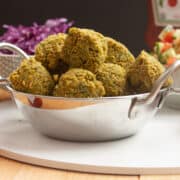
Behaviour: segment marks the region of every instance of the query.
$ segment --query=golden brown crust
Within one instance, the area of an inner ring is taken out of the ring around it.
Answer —
[[[35,94],[46,95],[50,95],[54,87],[54,82],[51,76],[47,70],[42,66],[40,62],[37,61],[33,58],[26,60],[23,61],[18,69],[11,73],[9,77],[12,87],[16,90],[29,93]]]
[[[54,90],[54,96],[71,97],[85,98],[92,97],[100,97],[105,95],[105,91],[103,86],[101,82],[96,80],[96,78],[94,74],[87,70],[75,68],[76,69],[71,69],[60,77],[59,82],[56,86]]]
[[[96,76],[97,80],[101,81],[103,84],[105,88],[106,92],[106,96],[116,96],[125,94],[124,89],[125,91],[126,81],[126,71],[120,66],[115,64],[109,63],[105,63],[101,65],[96,74]]]
[[[68,36],[65,41],[65,44],[63,48],[63,60],[72,67],[75,68],[82,68],[87,69],[93,72],[96,72],[97,68],[105,61],[106,53],[107,55],[107,44],[105,40],[103,35],[99,33],[92,30],[86,29],[75,28],[71,28],[69,31]]]
[[[63,63],[61,59],[62,57],[62,49],[64,45],[65,40],[67,36],[66,34],[60,33],[59,34],[51,35],[46,38],[37,45],[35,49],[35,56],[36,60],[42,63],[48,70],[53,71],[57,71],[62,68],[63,68]]]
[[[131,67],[129,72],[128,74],[128,78],[131,86],[139,93],[149,92],[152,88],[155,82],[165,70],[164,66],[154,57],[144,51],[143,50],[137,58],[136,61],[132,67]],[[164,85],[164,87],[166,87],[170,85],[171,81],[170,78]]]
[[[134,57],[128,49],[121,43],[111,38],[107,37],[104,39],[106,39],[108,47],[108,50],[106,60],[105,62],[108,63],[112,63],[117,64],[121,66],[127,71],[128,71],[129,67],[135,62],[135,58]]]

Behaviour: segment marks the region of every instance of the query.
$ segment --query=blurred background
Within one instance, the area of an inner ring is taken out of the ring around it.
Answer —
[[[3,24],[8,24],[19,25],[17,24],[31,25],[34,21],[38,23],[44,23],[48,18],[65,17],[69,19],[75,21],[75,26],[82,27],[91,28],[102,33],[107,36],[110,36],[122,42],[136,55],[140,52],[141,49],[147,49],[144,39],[144,34],[146,29],[147,23],[147,7],[146,0],[140,0],[136,1],[130,0],[113,0],[109,1],[95,0],[50,0],[33,0],[29,1],[21,0],[9,0],[1,2],[0,11],[0,26],[2,27]],[[0,33],[3,34],[3,29],[0,27]]]

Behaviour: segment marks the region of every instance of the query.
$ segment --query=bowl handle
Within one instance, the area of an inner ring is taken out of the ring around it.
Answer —
[[[1,76],[0,77],[0,88],[1,86],[4,90],[5,89],[9,91],[8,87],[10,84],[8,79]]]
[[[4,78],[0,76],[0,85],[5,86],[9,84],[9,83],[8,79]]]
[[[6,49],[11,51],[14,52],[14,53],[19,55],[26,59],[29,59],[29,57],[23,50],[16,46],[10,43],[2,42],[0,42],[0,49]],[[9,83],[7,79],[1,76],[0,77],[0,85],[5,86],[9,85]]]
[[[180,60],[178,60],[166,70],[155,83],[152,89],[150,94],[145,98],[133,98],[129,109],[128,115],[129,119],[132,119],[137,118],[138,114],[147,114],[147,113],[151,114],[153,113],[151,112],[156,110],[154,109],[161,108],[162,104],[164,103],[165,97],[171,93],[180,93],[180,88],[175,88],[171,87],[167,88],[164,90],[160,91],[160,90],[165,82],[172,73],[179,68],[180,68]]]
[[[0,42],[0,49],[6,49],[11,51],[14,52],[14,53],[19,55],[26,59],[30,58],[29,57],[23,50],[16,46],[10,43],[2,42]],[[7,89],[7,87],[9,84],[9,83],[8,79],[1,76],[0,77],[0,85],[5,88]]]
[[[2,42],[0,42],[0,49],[6,49],[11,51],[14,52],[14,53],[19,55],[26,59],[30,58],[29,57],[23,50],[16,46],[10,43]]]

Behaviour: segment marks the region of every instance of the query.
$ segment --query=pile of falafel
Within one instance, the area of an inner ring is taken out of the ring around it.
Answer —
[[[15,71],[10,74],[9,79],[13,88],[18,91],[34,94],[45,95],[49,95],[65,97],[86,98],[108,96],[119,96],[148,92],[151,90],[154,83],[165,70],[158,60],[143,50],[139,56],[135,59],[131,52],[121,43],[111,38],[103,36],[103,35],[93,30],[87,29],[82,29],[73,27],[69,29],[68,34],[58,33],[60,34],[51,35],[39,43],[36,47],[34,56],[28,59],[23,60],[20,66]],[[169,79],[164,85],[165,88],[170,85],[171,81]]]

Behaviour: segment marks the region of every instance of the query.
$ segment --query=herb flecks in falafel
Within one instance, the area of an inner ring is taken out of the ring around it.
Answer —
[[[107,53],[107,43],[103,35],[93,30],[87,29],[82,29],[73,27],[72,29],[71,27],[68,33],[68,36],[65,41],[65,43],[63,49],[63,58],[62,58],[70,67],[75,68],[83,68],[89,70],[93,72],[96,72],[98,68],[105,60]]]
[[[159,62],[156,58],[144,51],[141,51],[140,55],[137,58],[133,66],[132,65],[128,74],[128,79],[131,86],[136,92],[140,93],[149,92],[152,88],[155,82],[161,75],[165,70],[164,66]],[[172,82],[172,80],[170,77],[163,86],[165,87],[169,86]]]
[[[49,70],[53,72],[63,71],[64,73],[64,68],[66,67],[65,63],[62,60],[62,49],[64,45],[65,40],[67,36],[67,35],[63,33],[61,33],[57,34],[51,35],[46,38],[37,45],[35,49],[35,57],[37,61],[41,62],[43,66],[44,66]]]
[[[100,97],[105,95],[105,90],[101,82],[97,80],[96,81],[96,76],[91,72],[87,70],[76,68],[72,69],[71,69],[65,73],[60,77],[59,81],[54,90],[54,95],[57,96],[68,97],[85,98],[96,97]]]
[[[115,64],[109,63],[103,63],[99,68],[96,74],[96,76],[97,80],[101,81],[103,84],[105,88],[106,92],[106,96],[117,96],[125,94],[126,78],[127,77],[126,74],[127,74],[125,70],[120,66]]]
[[[121,43],[111,38],[107,37],[105,38],[107,42],[108,48],[107,56],[105,61],[106,63],[110,63],[117,64],[121,66],[127,71],[128,71],[128,70],[133,63],[135,62],[135,58],[134,57],[128,49]]]
[[[52,91],[54,87],[54,82],[50,74],[42,64],[34,59],[35,58],[31,58],[26,60],[26,59],[22,61],[21,65],[16,70],[11,73],[9,77],[12,87],[16,90],[23,92],[35,94],[44,95],[51,95]]]

